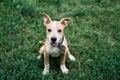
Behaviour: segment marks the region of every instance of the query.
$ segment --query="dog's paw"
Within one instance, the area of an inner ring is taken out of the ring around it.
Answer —
[[[48,75],[49,74],[49,70],[48,69],[44,69],[43,74],[44,75]]]
[[[49,73],[49,65],[45,65],[45,67],[43,71],[43,75],[48,75]]]
[[[76,61],[75,57],[73,55],[69,54],[68,56],[70,60],[75,61]]]
[[[65,65],[61,65],[60,68],[63,74],[68,74],[69,70],[67,69]]]
[[[36,59],[39,59],[40,61],[41,57],[40,55],[36,57],[38,58]]]

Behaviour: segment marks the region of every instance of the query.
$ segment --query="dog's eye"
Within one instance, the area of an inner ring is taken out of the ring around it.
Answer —
[[[63,31],[62,30],[58,30],[59,33]]]
[[[51,29],[48,29],[48,32],[51,32]]]

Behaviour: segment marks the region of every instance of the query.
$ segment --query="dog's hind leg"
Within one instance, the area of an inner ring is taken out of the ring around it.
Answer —
[[[41,59],[42,55],[44,52],[44,48],[45,46],[44,45],[40,48],[39,53],[39,54],[37,58],[40,59]]]
[[[75,61],[76,61],[75,57],[69,52],[71,51],[66,52],[68,53],[68,56],[70,60]]]
[[[75,61],[76,61],[76,59],[70,52],[68,47],[66,47],[66,51],[68,56],[70,60]]]

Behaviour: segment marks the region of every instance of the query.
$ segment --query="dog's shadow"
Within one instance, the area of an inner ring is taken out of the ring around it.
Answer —
[[[59,71],[60,69],[60,56],[58,57],[49,57],[49,61],[50,69],[51,70]],[[42,58],[39,60],[38,65],[39,68],[44,69],[44,59],[42,55]]]

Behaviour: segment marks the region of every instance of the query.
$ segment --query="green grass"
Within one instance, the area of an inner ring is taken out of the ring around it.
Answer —
[[[120,1],[118,0],[66,0],[68,1],[62,0],[43,0],[45,1],[39,0],[2,0],[0,3],[0,80],[56,80],[119,80],[120,78]],[[43,24],[43,17],[38,14],[43,12],[48,13],[46,14],[50,15],[53,20],[59,20],[64,17],[71,17],[72,19],[69,23],[68,27],[65,30],[65,34],[68,41],[70,50],[72,54],[76,57],[77,61],[75,62],[70,61],[68,58],[66,64],[70,71],[69,74],[65,75],[60,71],[59,66],[59,60],[55,58],[51,58],[50,65],[50,74],[47,76],[43,76],[42,73],[44,67],[43,60],[43,58],[40,62],[37,58],[39,49],[42,46],[39,44],[39,40],[44,40],[46,36],[45,32],[45,28]]]

